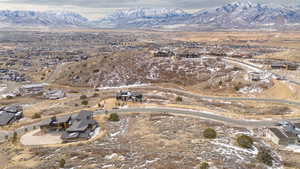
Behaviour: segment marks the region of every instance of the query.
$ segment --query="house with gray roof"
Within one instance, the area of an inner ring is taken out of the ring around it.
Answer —
[[[279,127],[269,128],[266,134],[266,137],[276,144],[279,145],[285,145],[296,144],[300,144],[300,130],[298,127],[299,124],[297,123],[294,124],[290,122],[282,122]]]
[[[42,94],[44,90],[44,86],[48,84],[40,83],[42,84],[32,84],[24,85],[21,87],[20,87],[18,92],[22,95],[33,95]]]
[[[116,94],[116,100],[127,101],[131,101],[136,102],[138,101],[142,102],[143,98],[143,95],[139,93],[135,92],[127,91],[120,91],[120,92]]]
[[[274,143],[278,145],[282,145],[297,144],[298,142],[298,140],[297,135],[294,134],[290,132],[287,132],[279,128],[269,128],[269,130],[266,134],[266,137],[272,141]]]
[[[68,128],[71,124],[71,115],[67,115],[63,116],[58,116],[60,117],[53,116],[52,118],[44,120],[40,123],[40,127],[43,132],[56,131],[63,131]]]
[[[23,116],[23,108],[21,106],[17,105],[13,105],[11,106],[5,107],[1,107],[0,110],[0,126],[3,126],[11,124],[16,121],[22,118]]]
[[[61,137],[64,142],[71,142],[83,140],[87,140],[87,139],[91,138],[94,131],[98,126],[98,123],[94,120],[93,119],[93,112],[83,110],[77,115],[73,118],[70,127],[65,130]]]

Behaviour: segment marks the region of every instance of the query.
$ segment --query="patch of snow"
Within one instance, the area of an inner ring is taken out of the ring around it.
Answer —
[[[103,168],[109,168],[115,166],[112,164],[108,165],[105,165],[101,167]]]
[[[176,24],[174,25],[164,25],[163,28],[168,29],[172,29],[188,26],[185,24]]]
[[[128,107],[128,105],[125,105],[118,108],[123,109],[129,108]]]
[[[247,86],[245,87],[244,87],[238,90],[240,91],[237,91],[244,94],[255,93],[260,93],[264,90],[262,88],[253,86]]]
[[[94,138],[99,134],[101,127],[97,127],[92,134],[94,134],[90,137],[93,138]]]
[[[247,149],[234,146],[227,144],[222,143],[214,141],[210,142],[215,145],[218,145],[222,147],[226,147],[227,148],[238,152],[242,152],[251,154],[256,155],[258,153],[258,149],[255,147],[252,148],[254,149]]]
[[[157,161],[161,159],[160,158],[156,158],[153,160],[146,160],[146,164],[149,164]]]
[[[289,145],[285,147],[286,150],[291,151],[298,153],[300,153],[300,145]]]
[[[106,155],[104,158],[104,159],[109,160],[119,159],[123,159],[124,161],[124,156],[120,155],[116,154],[118,153],[114,153],[110,155]]]
[[[70,160],[74,160],[78,158],[78,156],[75,156],[70,159]]]
[[[8,88],[5,86],[0,86],[0,92],[2,92]]]
[[[111,137],[114,137],[120,134],[121,132],[119,130],[118,132],[110,134]]]

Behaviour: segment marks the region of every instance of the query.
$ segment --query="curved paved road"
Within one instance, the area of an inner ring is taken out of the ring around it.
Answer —
[[[178,95],[192,98],[202,100],[211,100],[230,101],[247,101],[264,102],[271,103],[286,104],[294,106],[300,107],[300,102],[297,102],[288,100],[278,99],[260,98],[255,98],[237,97],[221,97],[209,96],[205,96],[189,92],[184,90],[169,88],[155,87],[149,86],[147,87],[139,87],[139,89],[158,90],[166,92],[171,92]],[[136,89],[138,89],[137,87]]]
[[[286,77],[276,73],[274,73],[270,71],[263,69],[259,67],[254,64],[251,64],[244,62],[243,61],[230,58],[226,58],[228,57],[222,59],[225,60],[226,60],[230,62],[233,62],[242,66],[249,67],[247,68],[251,68],[255,71],[259,70],[260,71],[267,71],[271,73],[276,76],[281,77],[283,77],[284,78],[286,82],[294,84],[300,86],[300,82],[294,80],[288,79]]]
[[[204,111],[191,110],[187,109],[180,109],[164,107],[151,107],[146,108],[133,108],[119,109],[115,109],[107,111],[103,110],[97,111],[94,113],[98,115],[100,114],[111,113],[125,113],[134,112],[138,113],[138,112],[159,113],[171,113],[185,115],[191,115],[196,116],[207,119],[221,122],[237,126],[250,127],[269,127],[274,126],[276,125],[278,121],[257,120],[240,120],[229,118],[223,116],[208,112]]]
[[[228,124],[236,126],[249,127],[269,127],[274,126],[280,121],[262,120],[240,120],[226,117],[212,113],[204,111],[200,111],[187,109],[180,109],[164,107],[149,107],[147,108],[134,108],[118,109],[114,109],[106,111],[104,110],[100,110],[95,112],[95,115],[98,115],[108,113],[119,113],[140,112],[161,113],[171,113],[183,115],[191,115],[196,116],[207,119],[225,123]],[[0,142],[6,141],[6,137],[10,138],[12,137],[14,132],[18,133],[18,135],[24,134],[28,131],[32,130],[39,127],[39,123],[35,123],[30,125],[21,127],[15,130],[11,131],[0,132]],[[288,119],[292,121],[296,120],[300,120],[300,118],[296,118],[298,119]]]

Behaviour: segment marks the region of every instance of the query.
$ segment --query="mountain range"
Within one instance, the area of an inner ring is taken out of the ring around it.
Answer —
[[[166,9],[149,9],[145,8],[139,9],[133,9],[121,12],[119,11],[97,22],[98,24],[121,28],[121,27],[138,28],[188,28],[186,27],[195,28],[241,28],[246,29],[244,28],[274,27],[279,27],[300,24],[300,7],[271,7],[266,5],[262,5],[258,3],[242,2],[237,2],[235,3],[231,3],[220,7],[208,9],[203,9],[191,14],[187,13],[180,9],[168,10],[166,14]],[[154,16],[151,11],[156,11]]]
[[[38,26],[55,27],[76,26],[80,26],[80,27],[89,25],[89,20],[76,13],[72,12],[61,12],[49,11],[45,12],[27,11],[15,11],[3,10],[5,11],[0,11],[0,25],[13,26]]]
[[[235,2],[215,8],[205,9],[201,9],[193,13],[188,13],[182,9],[158,8],[140,8],[120,10],[115,11],[114,13],[98,20],[92,21],[78,14],[71,12],[55,12],[13,11],[0,11],[0,25],[19,26],[36,26],[59,27],[81,27],[104,28],[145,28],[149,29],[153,28],[166,29],[190,29],[194,30],[229,29],[248,29],[267,28],[278,29],[285,28],[300,29],[300,6],[276,6],[270,6],[257,3],[243,2]]]

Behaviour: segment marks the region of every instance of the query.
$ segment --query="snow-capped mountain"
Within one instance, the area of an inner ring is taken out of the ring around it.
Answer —
[[[176,25],[180,25],[182,27],[190,27],[197,28],[201,27],[212,28],[236,28],[241,29],[245,28],[274,27],[280,27],[298,24],[300,23],[300,7],[273,6],[263,5],[258,3],[244,2],[235,2],[220,7],[209,9],[203,9],[193,14],[189,14],[180,9],[164,9],[142,8],[118,11],[107,17],[96,22],[101,26],[119,27],[126,28],[128,27],[133,28],[155,28],[168,27],[177,28]]]
[[[3,24],[14,26],[41,26],[54,27],[75,26],[86,26],[88,23],[88,19],[81,16],[81,15],[71,12],[58,12],[50,11],[46,12],[26,11],[12,11],[6,10],[4,11],[0,11],[0,23]]]
[[[181,19],[192,15],[187,13],[184,10],[176,8],[175,9],[171,8],[136,8],[134,9],[117,10],[112,14],[102,19],[95,22],[99,24],[102,26],[108,25],[116,27],[144,27],[142,28],[151,27],[155,27],[156,25],[160,25],[164,23],[165,22],[169,22],[181,20]]]
[[[194,13],[188,13],[181,9],[175,8],[141,8],[117,10],[112,14],[102,19],[91,21],[76,13],[70,12],[58,12],[50,11],[46,12],[26,11],[0,11],[0,27],[27,26],[65,27],[82,27],[105,28],[161,28],[174,29],[197,30],[230,29],[244,29],[269,28],[274,29],[281,28],[296,29],[300,30],[300,6],[295,6],[291,7],[287,6],[277,6],[263,5],[258,3],[242,2],[244,1],[227,4],[216,8],[206,9],[202,9]]]
[[[219,26],[230,27],[231,24],[234,27],[244,26],[249,27],[265,24],[281,25],[291,23],[300,23],[300,15],[299,11],[295,10],[294,8],[282,7],[277,7],[275,8],[267,6],[268,5],[255,4],[248,2],[244,3],[238,2],[236,3],[228,4],[218,8],[201,11],[193,15],[186,23],[208,24],[219,25]]]
[[[135,9],[129,9],[116,11],[116,12],[109,16],[108,15],[108,19],[113,19],[130,18],[134,19],[139,18],[164,18],[171,17],[184,16],[188,15],[187,13],[180,9],[175,9],[161,8],[157,9],[153,8],[137,8]]]

